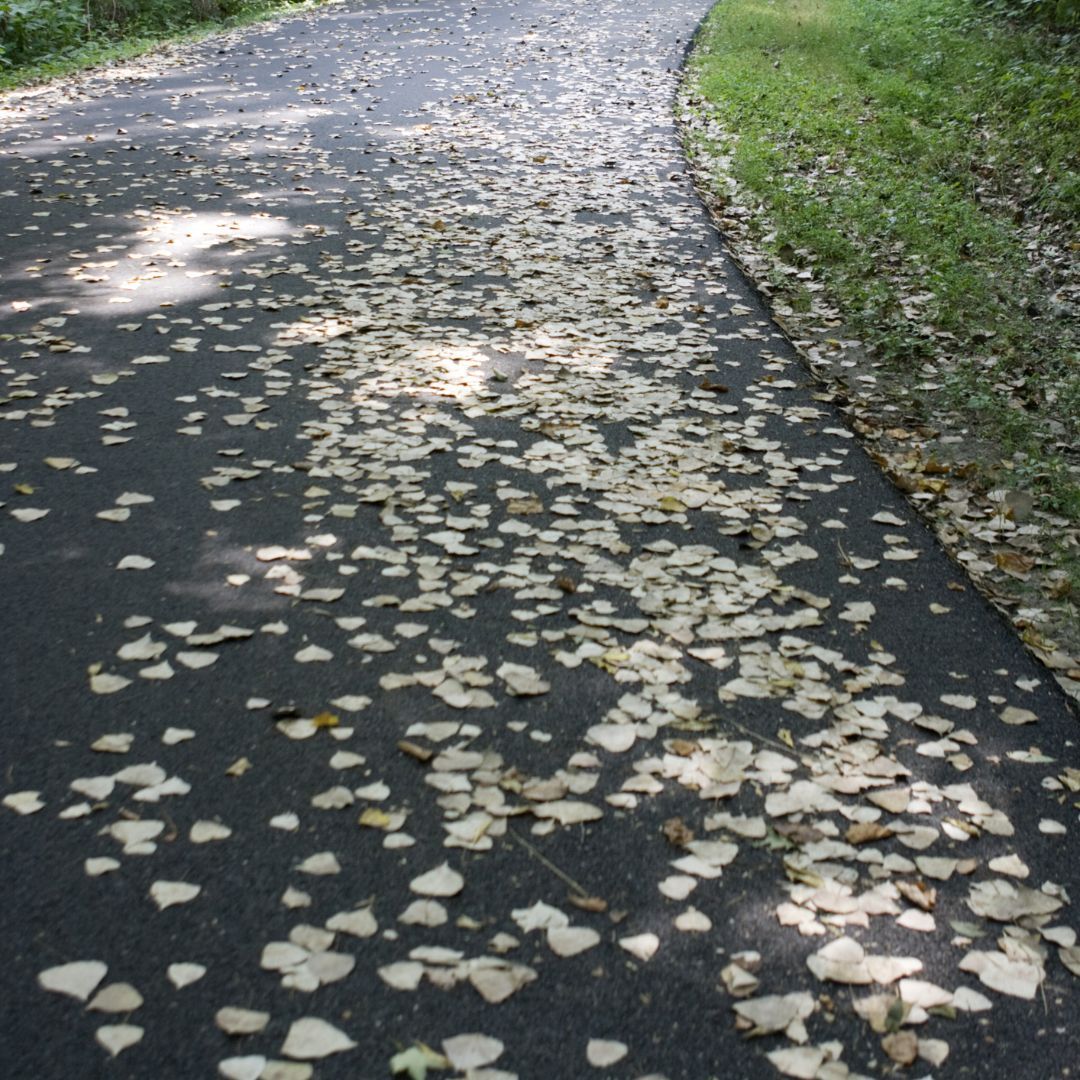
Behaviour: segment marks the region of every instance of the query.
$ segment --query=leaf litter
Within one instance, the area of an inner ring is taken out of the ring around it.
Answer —
[[[375,971],[389,994],[468,990],[493,1009],[519,993],[541,1002],[548,963],[656,970],[680,947],[639,911],[617,912],[544,854],[544,838],[615,836],[662,795],[679,798],[680,823],[638,838],[666,867],[649,886],[669,926],[711,948],[723,940],[721,899],[746,862],[771,867],[778,940],[810,938],[806,967],[779,988],[773,930],[721,966],[736,1032],[790,1042],[766,1053],[783,1076],[853,1076],[820,1014],[831,984],[858,988],[847,1015],[871,1026],[893,1062],[941,1064],[948,1040],[915,1035],[914,1024],[949,1033],[942,1009],[964,1016],[996,1007],[970,984],[948,992],[918,977],[944,950],[938,896],[972,873],[967,907],[1005,931],[976,948],[964,933],[950,967],[1003,996],[1034,997],[1052,963],[1075,975],[1076,942],[1047,924],[1068,905],[1053,882],[1026,887],[1027,852],[1010,819],[958,776],[979,763],[986,717],[1012,730],[1042,722],[1039,710],[971,684],[915,701],[906,696],[902,640],[887,640],[889,594],[908,583],[880,572],[920,558],[903,516],[879,509],[851,555],[841,548],[833,597],[806,587],[805,567],[834,564],[819,528],[856,533],[844,491],[854,467],[847,431],[797,388],[801,375],[718,258],[670,246],[671,221],[693,238],[704,234],[693,202],[663,203],[654,166],[672,152],[634,112],[623,127],[568,134],[530,109],[517,118],[500,98],[443,87],[409,129],[379,132],[391,152],[432,176],[376,165],[335,195],[332,227],[291,223],[274,196],[257,213],[216,209],[188,218],[208,249],[228,242],[244,260],[245,286],[229,281],[185,314],[154,311],[158,342],[32,413],[18,396],[2,402],[13,423],[60,425],[93,393],[103,419],[100,467],[144,438],[124,388],[196,357],[207,366],[180,400],[179,441],[228,430],[234,443],[195,484],[212,513],[242,519],[272,483],[302,506],[291,529],[253,544],[217,587],[268,594],[266,623],[200,625],[194,605],[126,618],[112,649],[85,662],[89,693],[122,702],[149,684],[235,677],[260,641],[274,642],[298,699],[326,673],[332,696],[293,707],[255,677],[237,712],[272,718],[263,734],[217,770],[239,786],[265,766],[259,739],[290,740],[306,788],[268,822],[280,834],[298,834],[318,812],[334,845],[281,866],[281,911],[320,914],[256,948],[262,969],[301,995]],[[140,806],[188,794],[169,757],[71,783],[89,813],[121,813],[102,829],[121,857],[87,859],[86,877],[125,872],[129,858],[165,863],[173,844],[251,844],[212,815],[141,817]],[[222,1060],[223,1075],[271,1075],[358,1047],[346,1022],[307,1016],[290,1024],[278,1064],[262,1053]],[[389,1068],[412,1075],[449,1067],[482,1074],[507,1048],[491,1035],[465,1034],[400,1051]],[[565,11],[558,79],[582,120],[604,20]],[[420,898],[389,912],[356,895],[323,909],[333,880],[353,880],[360,852],[393,855],[400,888]],[[483,921],[469,913],[487,887],[477,861],[513,845],[549,875],[550,893],[488,898]],[[116,486],[98,493],[100,534],[125,535],[158,512],[158,497]],[[108,973],[103,961],[79,961],[42,970],[41,987],[86,1002]],[[129,260],[150,269],[154,247],[176,237],[169,211],[140,217]],[[203,888],[177,876],[149,886],[160,917],[179,918]],[[120,540],[109,565],[154,580],[167,554]],[[231,1036],[257,1039],[270,1014],[222,1005],[216,1023]],[[73,282],[95,295],[128,290],[75,254]],[[641,100],[666,101],[672,78],[651,68],[629,75]],[[608,1068],[628,1054],[629,1042],[592,1038],[584,1052],[591,1067]],[[27,817],[60,800],[44,789],[8,793],[4,806]],[[173,753],[203,729],[187,711],[154,742]],[[96,1040],[115,1055],[144,1037],[142,1027],[101,1026]],[[272,335],[260,344],[238,338],[256,306],[276,315]],[[98,991],[96,1012],[142,1001],[135,987],[119,982]],[[69,347],[44,319],[23,331],[28,351]],[[56,527],[47,507],[8,509],[35,536]],[[206,975],[202,963],[171,961],[167,979],[178,992]],[[905,932],[902,950],[879,952],[873,929],[882,918]],[[509,931],[544,939],[546,963],[510,958],[521,942]],[[112,731],[90,744],[100,754],[129,754],[135,737]],[[260,441],[281,427],[298,446],[285,462]],[[351,111],[347,83],[362,67],[353,60],[326,94]],[[51,457],[55,477],[95,481],[74,458]],[[318,174],[330,159],[297,145],[298,170]],[[289,119],[284,134],[300,140],[323,105]],[[531,34],[510,55],[550,65]],[[386,762],[388,752],[417,770],[407,790]],[[398,62],[384,56],[362,78],[369,89]],[[1071,772],[1046,770],[1058,792],[1080,790]],[[544,138],[561,148],[565,169],[536,151]],[[325,246],[318,271],[309,265],[312,236]],[[954,607],[943,594],[930,610],[945,621]],[[783,437],[797,428],[816,434],[790,448]],[[506,160],[484,157],[496,131]],[[446,205],[425,227],[433,190]],[[210,367],[218,353],[235,354],[228,371]],[[445,176],[430,164],[440,153],[454,162]],[[459,947],[483,926],[488,944]],[[397,199],[373,197],[385,181]]]

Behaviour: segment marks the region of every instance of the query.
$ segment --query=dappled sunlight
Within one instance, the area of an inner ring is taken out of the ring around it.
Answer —
[[[83,314],[115,317],[122,313],[146,313],[165,305],[196,301],[218,293],[222,285],[218,275],[232,271],[231,261],[262,248],[279,246],[296,230],[287,219],[262,213],[199,212],[187,210],[144,212],[142,216],[149,220],[122,245],[123,258],[87,259],[66,274],[64,285],[55,285],[46,293],[54,304],[79,303]]]
[[[265,242],[270,239],[290,235],[296,228],[284,217],[261,214],[240,215],[235,213],[178,211],[147,215],[152,218],[151,223],[136,233],[137,245],[127,253],[130,259],[150,258],[167,256],[179,260],[198,251],[206,251],[223,245]]]
[[[387,373],[367,380],[361,388],[352,389],[351,399],[354,404],[364,404],[371,397],[430,397],[458,400],[470,399],[487,387],[492,361],[482,350],[468,346],[446,346],[432,345],[420,348],[410,356],[396,358]]]
[[[286,573],[268,573],[268,565],[258,560],[251,545],[240,545],[215,536],[201,539],[190,566],[183,574],[172,577],[165,585],[165,593],[175,600],[192,605],[195,609],[221,615],[250,613],[261,614],[283,610],[283,601],[274,595],[273,586],[281,583]],[[264,587],[268,578],[272,588]]]
[[[322,106],[293,104],[282,108],[261,108],[226,109],[201,118],[184,120],[177,125],[177,130],[205,131],[212,132],[218,129],[223,129],[233,134],[251,129],[265,129],[276,136],[300,127],[306,121],[335,115],[334,110]],[[226,153],[226,149],[222,147],[221,152]]]
[[[351,399],[354,404],[364,404],[374,398],[403,397],[451,399],[464,403],[497,396],[512,395],[516,391],[535,391],[535,405],[543,406],[545,394],[559,394],[556,388],[547,389],[533,372],[522,372],[517,380],[510,381],[515,357],[482,346],[445,344],[424,346],[411,353],[396,357],[386,365],[386,371],[367,377],[362,371],[345,379],[363,378],[363,385],[352,390]],[[593,354],[571,354],[559,357],[558,366],[580,371],[585,376],[601,378],[607,369],[617,363],[616,357]]]

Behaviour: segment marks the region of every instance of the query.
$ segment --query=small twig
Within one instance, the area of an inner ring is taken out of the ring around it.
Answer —
[[[537,848],[508,827],[506,835],[511,838],[573,890],[583,898],[588,898],[591,894],[578,883],[541,853]]]
[[[434,755],[434,751],[407,740],[400,740],[397,744],[397,749],[408,756],[420,762],[425,764],[431,760]]]
[[[792,747],[746,727],[739,723],[733,720],[724,721],[751,738],[772,745],[787,754],[792,752]]]
[[[854,569],[854,565],[852,559],[844,549],[840,541],[836,541],[838,551],[842,562],[849,570]]]
[[[165,819],[168,824],[170,831],[162,836],[162,840],[170,842],[175,841],[179,835],[179,830],[175,822],[166,811],[162,811],[161,816]]]

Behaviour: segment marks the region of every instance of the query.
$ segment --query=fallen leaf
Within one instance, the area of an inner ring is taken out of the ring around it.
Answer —
[[[903,1066],[912,1065],[918,1056],[918,1039],[914,1032],[906,1030],[897,1032],[884,1036],[881,1042],[882,1048],[887,1055],[895,1062]]]
[[[341,866],[333,852],[320,852],[310,856],[301,862],[296,868],[301,872],[316,876],[328,876],[335,875],[341,872]]]
[[[460,1034],[442,1041],[442,1048],[446,1058],[454,1069],[464,1072],[491,1064],[499,1058],[504,1050],[504,1045],[500,1040],[478,1033]]]
[[[1062,908],[1062,901],[1045,893],[998,879],[980,882],[972,886],[967,901],[969,907],[976,915],[1002,922],[1011,922],[1025,916],[1049,915]]]
[[[712,928],[712,922],[707,915],[692,907],[677,916],[674,922],[675,927],[682,932],[688,932],[701,933],[706,932]]]
[[[154,560],[144,556],[134,554],[125,556],[117,563],[116,570],[146,570],[151,568],[156,564]]]
[[[333,652],[313,644],[300,650],[294,655],[294,659],[300,663],[326,662],[333,659]]]
[[[748,1037],[756,1037],[783,1031],[795,1041],[801,1042],[806,1040],[805,1029],[801,1023],[814,1012],[815,1000],[809,992],[801,991],[782,995],[771,995],[754,998],[734,1003],[731,1008],[749,1024]]]
[[[143,1038],[144,1028],[135,1025],[122,1024],[118,1025],[106,1025],[98,1028],[95,1034],[96,1041],[114,1057],[137,1043]]]
[[[199,844],[226,839],[232,835],[232,829],[218,822],[201,820],[194,823],[189,834],[189,838],[192,843]]]
[[[160,880],[152,884],[149,891],[151,897],[161,911],[169,907],[188,903],[195,899],[201,892],[201,886],[183,882]]]
[[[551,684],[543,679],[537,671],[529,666],[509,663],[504,663],[496,670],[496,675],[506,683],[508,693],[515,696],[533,696],[547,693],[551,688]]]
[[[427,1080],[428,1069],[443,1070],[451,1068],[450,1062],[424,1044],[415,1045],[393,1056],[389,1063],[391,1075],[409,1074],[409,1080]]]
[[[984,985],[998,992],[1028,1000],[1033,1000],[1043,979],[1042,968],[1033,963],[1010,958],[999,952],[969,950],[960,962],[960,970],[974,973]]]
[[[99,673],[90,677],[90,689],[95,693],[105,695],[115,693],[131,685],[132,680],[125,677],[109,673]]]
[[[556,800],[550,802],[537,804],[531,807],[532,812],[536,817],[544,819],[552,819],[565,826],[583,823],[603,818],[603,811],[591,804],[582,801],[568,800]]]
[[[314,1017],[305,1017],[292,1023],[281,1051],[284,1056],[296,1060],[317,1060],[355,1048],[357,1044],[344,1033],[324,1020]]]
[[[74,997],[85,1002],[107,974],[108,968],[105,963],[98,961],[76,961],[47,969],[38,974],[38,982],[41,987],[49,991]]]
[[[215,1024],[228,1035],[237,1036],[256,1034],[264,1030],[270,1019],[269,1013],[232,1006],[227,1006],[218,1010],[215,1016]]]
[[[40,799],[41,791],[23,791],[9,794],[3,798],[2,804],[8,808],[23,816],[39,812],[46,804]]]
[[[413,961],[400,961],[395,963],[378,968],[377,973],[384,983],[394,989],[404,991],[411,991],[417,989],[424,974],[424,964]]]
[[[599,933],[590,928],[583,927],[553,926],[547,930],[547,944],[555,954],[561,957],[568,957],[577,955],[599,944],[601,939]]]
[[[458,895],[463,889],[465,882],[463,877],[445,862],[432,870],[413,879],[409,884],[410,890],[422,896],[439,897],[452,897]]]
[[[202,965],[194,963],[176,963],[169,965],[167,971],[168,979],[178,990],[192,984],[202,978],[206,973],[206,968]]]
[[[87,1010],[111,1013],[130,1013],[140,1008],[144,1000],[136,988],[127,983],[114,983],[98,991],[87,1006]]]
[[[606,1068],[617,1063],[625,1058],[629,1051],[628,1046],[621,1042],[611,1040],[589,1039],[586,1050],[586,1057],[589,1064],[595,1068]]]
[[[218,1062],[218,1071],[225,1080],[261,1080],[266,1074],[268,1062],[264,1055],[247,1055],[231,1057]]]
[[[659,938],[655,934],[649,933],[640,934],[618,939],[618,944],[624,949],[643,962],[649,961],[656,953],[660,944]]]

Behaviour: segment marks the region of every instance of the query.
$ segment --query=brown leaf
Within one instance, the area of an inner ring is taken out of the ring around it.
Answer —
[[[999,569],[1003,570],[1007,574],[1021,580],[1026,580],[1035,565],[1035,560],[1014,551],[997,552],[994,557],[995,563]]]
[[[777,822],[774,826],[776,832],[793,843],[800,845],[817,842],[824,839],[825,835],[819,830],[812,826],[800,823]]]
[[[896,888],[909,902],[925,911],[931,911],[935,908],[937,901],[937,890],[928,886],[921,880],[917,882],[896,881]]]
[[[515,515],[530,515],[539,514],[544,512],[544,507],[541,501],[535,497],[531,497],[523,499],[516,499],[508,501],[506,508],[508,514]]]
[[[918,1040],[914,1032],[907,1030],[893,1033],[884,1037],[881,1042],[882,1048],[893,1061],[904,1066],[911,1065],[916,1059],[918,1051]]]
[[[569,894],[567,898],[568,902],[580,909],[588,912],[601,913],[607,910],[608,905],[607,901],[602,898],[594,896],[582,896],[574,894]]]
[[[699,750],[699,746],[696,742],[680,739],[675,739],[667,746],[671,753],[681,757],[687,757],[691,756]]]
[[[848,829],[845,835],[846,841],[853,845],[858,845],[888,838],[894,835],[893,830],[874,822],[862,822],[852,824]]]
[[[694,840],[694,832],[688,828],[680,817],[673,817],[663,823],[663,832],[665,837],[673,846],[682,847]]]

